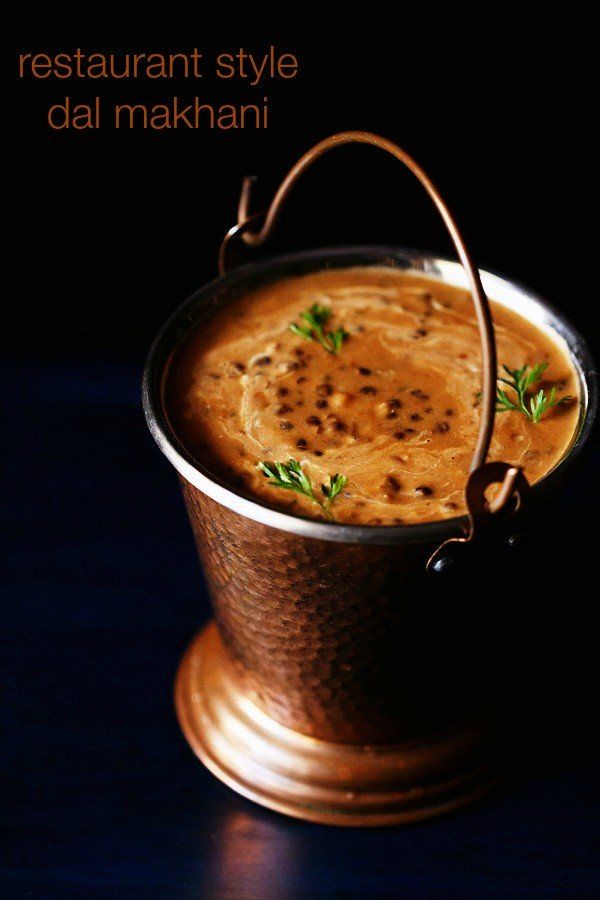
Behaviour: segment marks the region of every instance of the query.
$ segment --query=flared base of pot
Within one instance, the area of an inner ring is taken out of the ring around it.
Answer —
[[[295,817],[321,823],[349,826],[379,826],[408,823],[444,814],[476,800],[503,781],[513,768],[500,740],[496,719],[491,714],[480,714],[443,733],[421,740],[395,744],[367,745],[335,743],[307,736],[277,723],[237,690],[228,674],[229,664],[215,625],[211,623],[196,636],[181,661],[175,685],[175,704],[180,725],[194,752],[217,777],[240,794],[264,806]]]

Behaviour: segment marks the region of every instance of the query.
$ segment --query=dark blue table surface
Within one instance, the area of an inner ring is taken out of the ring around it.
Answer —
[[[4,381],[4,599],[2,607],[3,682],[1,768],[3,784],[1,890],[6,897],[152,897],[451,896],[592,895],[599,888],[600,876],[593,842],[598,833],[598,773],[591,744],[596,692],[585,687],[595,669],[596,639],[576,598],[592,599],[584,560],[578,557],[579,537],[572,542],[565,566],[578,571],[572,595],[543,598],[563,634],[553,650],[549,675],[540,674],[538,688],[545,720],[520,775],[508,790],[453,817],[400,829],[340,830],[287,819],[244,800],[214,779],[189,751],[175,720],[170,692],[178,660],[191,637],[210,613],[175,476],[147,434],[139,403],[140,360],[90,359],[10,360]],[[568,489],[562,507],[579,521],[594,521],[599,496],[589,489],[598,459]],[[555,559],[557,577],[565,562]]]

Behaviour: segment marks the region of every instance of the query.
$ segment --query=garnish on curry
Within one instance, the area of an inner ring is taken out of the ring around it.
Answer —
[[[191,455],[235,490],[269,506],[298,515],[358,524],[405,524],[453,517],[464,513],[464,488],[479,424],[481,371],[478,329],[469,292],[425,277],[383,267],[326,270],[269,284],[233,302],[198,328],[172,358],[165,389],[172,425]],[[530,483],[539,480],[562,459],[575,434],[579,412],[577,375],[564,350],[550,336],[520,316],[491,301],[500,364],[496,422],[489,458],[522,465]]]

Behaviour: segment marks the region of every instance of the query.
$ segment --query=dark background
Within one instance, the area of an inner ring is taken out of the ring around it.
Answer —
[[[585,53],[566,62],[562,53],[573,44],[567,23],[552,36],[497,21],[485,40],[468,39],[450,24],[432,31],[423,47],[408,41],[408,20],[386,34],[357,26],[333,37],[330,29],[312,40],[275,29],[258,38],[228,42],[226,29],[207,43],[189,37],[170,44],[136,40],[125,45],[128,50],[185,50],[199,44],[207,59],[218,50],[268,48],[270,43],[300,56],[299,76],[253,88],[242,82],[140,80],[127,82],[17,79],[17,51],[11,69],[15,100],[11,131],[15,158],[7,178],[18,189],[11,217],[20,295],[16,310],[24,325],[3,335],[9,343],[43,346],[144,348],[161,321],[186,296],[215,275],[217,251],[222,235],[233,222],[243,175],[258,174],[257,209],[263,208],[292,162],[316,141],[336,131],[354,128],[379,132],[401,144],[419,161],[444,193],[479,264],[521,279],[563,308],[585,331],[597,326],[597,308],[581,269],[588,242],[584,220],[591,211],[589,93]],[[353,147],[327,156],[306,176],[287,209],[274,250],[350,242],[392,243],[451,253],[452,249],[429,201],[411,175],[379,151]],[[144,130],[52,131],[46,125],[47,107],[69,93],[75,103],[102,94],[107,111],[113,102],[161,102],[173,94],[252,103],[266,92],[271,96],[271,126],[267,131]],[[17,50],[55,52],[76,47],[120,52],[112,43],[53,43],[21,37]]]
[[[417,28],[404,16],[338,31],[313,17],[310,39],[298,29],[230,30],[183,29],[175,38],[88,40],[22,30],[6,60],[12,97],[6,182],[15,191],[6,214],[13,286],[5,297],[3,385],[6,589],[2,623],[5,696],[1,769],[4,781],[2,876],[5,896],[305,896],[593,894],[599,879],[592,838],[598,824],[593,720],[596,652],[587,581],[595,551],[598,453],[569,486],[534,558],[524,559],[509,595],[483,592],[502,644],[499,664],[520,700],[524,769],[510,791],[454,818],[404,829],[350,833],[287,820],[247,803],[214,780],[193,758],[175,724],[169,693],[178,658],[210,613],[174,476],[145,431],[138,399],[142,364],[152,334],[171,310],[215,274],[220,240],[233,221],[243,174],[258,174],[257,208],[264,206],[290,164],[314,142],[335,131],[353,128],[377,131],[402,144],[428,171],[451,205],[478,264],[522,281],[563,309],[597,348],[600,329],[590,246],[589,87],[582,22],[574,32],[563,20],[530,28],[505,8],[489,21],[441,22],[426,9]],[[264,90],[200,82],[101,82],[17,81],[17,51],[186,49],[258,49],[272,42],[302,59],[298,79],[266,86],[271,98],[271,128],[266,132],[148,131],[51,132],[45,125],[46,108],[64,96],[160,102],[171,94],[250,101]],[[364,241],[407,245],[451,255],[451,246],[425,194],[396,162],[367,147],[332,153],[306,176],[287,207],[272,250]]]

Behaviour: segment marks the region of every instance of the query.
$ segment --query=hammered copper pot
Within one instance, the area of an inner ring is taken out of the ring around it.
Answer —
[[[182,662],[176,682],[176,706],[180,722],[193,749],[218,777],[256,802],[302,818],[334,824],[373,825],[406,822],[438,814],[468,802],[499,782],[509,767],[498,724],[486,694],[485,655],[472,652],[482,642],[464,614],[489,580],[477,567],[494,569],[495,555],[512,528],[524,529],[538,505],[554,495],[590,437],[597,406],[597,375],[585,344],[563,317],[521,287],[476,269],[450,210],[430,178],[406,151],[384,137],[356,130],[333,135],[308,150],[286,174],[265,214],[251,214],[252,179],[244,179],[236,224],[224,238],[219,256],[220,278],[191,297],[165,325],[150,353],[144,380],[144,406],[151,432],[181,477],[186,504],[209,584],[216,620],[195,639]],[[328,267],[388,265],[422,273],[470,290],[480,332],[482,380],[480,424],[464,494],[469,518],[406,526],[352,526],[291,517],[235,493],[187,453],[170,426],[164,379],[174,350],[202,318],[263,282]],[[307,252],[244,266],[226,275],[231,248],[240,241],[253,249],[267,242],[290,191],[302,173],[324,154],[348,144],[373,146],[400,161],[421,184],[443,220],[462,265],[423,254],[389,248],[352,248]],[[494,424],[497,378],[496,346],[487,293],[564,341],[580,377],[581,425],[568,454],[532,491],[516,466],[486,461]],[[439,585],[446,594],[461,597],[459,607],[442,603]],[[489,503],[484,490],[495,482],[501,487]]]
[[[406,822],[457,807],[489,789],[505,775],[509,763],[496,717],[463,677],[470,638],[456,626],[454,614],[426,569],[431,554],[446,540],[464,533],[466,518],[407,526],[350,526],[299,518],[268,508],[233,491],[192,458],[171,427],[163,393],[165,376],[173,351],[201,319],[259,283],[329,266],[392,265],[463,287],[468,283],[460,264],[396,248],[361,247],[300,253],[243,266],[196,292],[169,320],[152,346],[144,378],[144,408],[152,435],[177,470],[211,596],[215,619],[193,642],[181,664],[176,687],[176,705],[181,725],[194,751],[221,780],[263,805],[314,821],[352,825]],[[529,493],[527,507],[510,516],[491,540],[499,540],[559,490],[591,434],[597,403],[597,374],[583,340],[560,314],[522,287],[488,273],[480,273],[486,293],[497,302],[509,306],[566,344],[580,378],[582,405],[580,429],[567,456]],[[481,589],[476,578],[463,577],[463,597]]]

